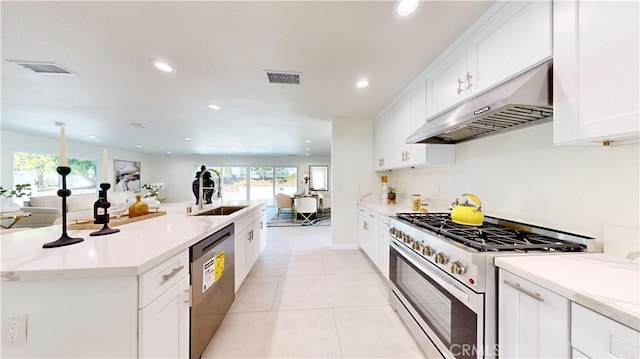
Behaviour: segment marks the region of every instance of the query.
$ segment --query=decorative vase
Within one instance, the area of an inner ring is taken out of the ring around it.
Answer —
[[[16,212],[20,210],[20,205],[19,205],[12,200],[14,199],[10,197],[0,196],[0,212]]]
[[[140,195],[136,195],[136,202],[129,206],[129,218],[132,218],[148,214],[149,212],[149,205],[141,200],[141,196]]]

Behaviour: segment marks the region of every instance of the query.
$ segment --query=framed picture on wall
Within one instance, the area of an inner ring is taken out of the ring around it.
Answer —
[[[128,191],[139,192],[141,191],[140,174],[140,162],[121,160],[114,160],[114,164],[115,184],[114,191]]]

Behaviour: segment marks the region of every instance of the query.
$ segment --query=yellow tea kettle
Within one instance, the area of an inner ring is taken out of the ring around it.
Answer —
[[[481,210],[481,202],[477,196],[469,193],[466,193],[461,196],[470,198],[474,204],[469,203],[468,199],[465,199],[464,203],[459,202],[457,197],[452,205],[451,218],[453,222],[464,225],[476,226],[480,226],[483,224],[484,216]]]

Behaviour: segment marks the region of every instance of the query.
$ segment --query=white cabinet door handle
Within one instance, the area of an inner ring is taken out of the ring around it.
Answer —
[[[465,81],[463,81],[459,78],[457,79],[458,83],[457,94],[459,94],[463,92],[464,90],[463,91],[462,86],[464,82]]]
[[[521,287],[518,283],[514,283],[510,281],[506,280],[502,281],[507,285],[541,302],[545,301],[544,300],[539,293],[535,293],[526,289]]]
[[[472,80],[472,74],[471,76],[470,72],[467,72],[467,73],[466,77],[467,85],[466,89],[468,90],[472,85],[471,78]]]

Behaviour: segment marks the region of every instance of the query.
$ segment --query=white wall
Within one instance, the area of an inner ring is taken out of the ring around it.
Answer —
[[[13,179],[13,152],[41,153],[59,156],[59,138],[55,137],[45,137],[7,131],[3,130],[0,137],[2,141],[1,145],[0,164],[0,184],[6,188],[14,186]],[[136,161],[141,163],[141,183],[149,183],[152,179],[152,175],[153,171],[149,165],[149,156],[140,152],[118,150],[107,147],[108,151],[108,176],[114,185],[113,163],[113,159]],[[72,141],[67,138],[67,152],[69,158],[73,158],[91,160],[96,160],[98,168],[97,178],[101,180],[102,176],[100,172],[102,168],[102,152],[105,147],[91,144]]]
[[[604,223],[638,227],[640,215],[639,206],[640,201],[639,146],[633,145],[608,147],[566,146],[555,146],[552,142],[552,122],[530,128],[456,145],[456,165],[444,167],[408,169],[379,174],[388,174],[390,185],[398,187],[399,198],[406,201],[410,193],[421,193],[423,197],[432,198],[432,206],[445,209],[458,196],[467,192],[475,193],[483,202],[483,212],[488,215],[506,218],[596,237],[598,241],[602,241]]]
[[[331,183],[332,197],[332,245],[336,248],[358,248],[358,237],[357,230],[358,216],[357,201],[366,193],[373,192],[378,185],[378,180],[374,168],[373,138],[374,128],[372,119],[333,119],[332,124],[332,179]]]
[[[302,178],[304,171],[308,171],[309,165],[330,165],[330,156],[276,156],[272,157],[266,156],[243,157],[239,156],[216,156],[194,155],[183,156],[175,155],[153,155],[151,159],[151,167],[155,168],[153,182],[165,182],[165,189],[161,190],[161,195],[167,198],[167,202],[182,202],[194,200],[191,190],[191,184],[195,177],[195,169],[204,164],[209,166],[297,166],[299,191],[302,189]],[[333,173],[331,166],[328,170]]]

